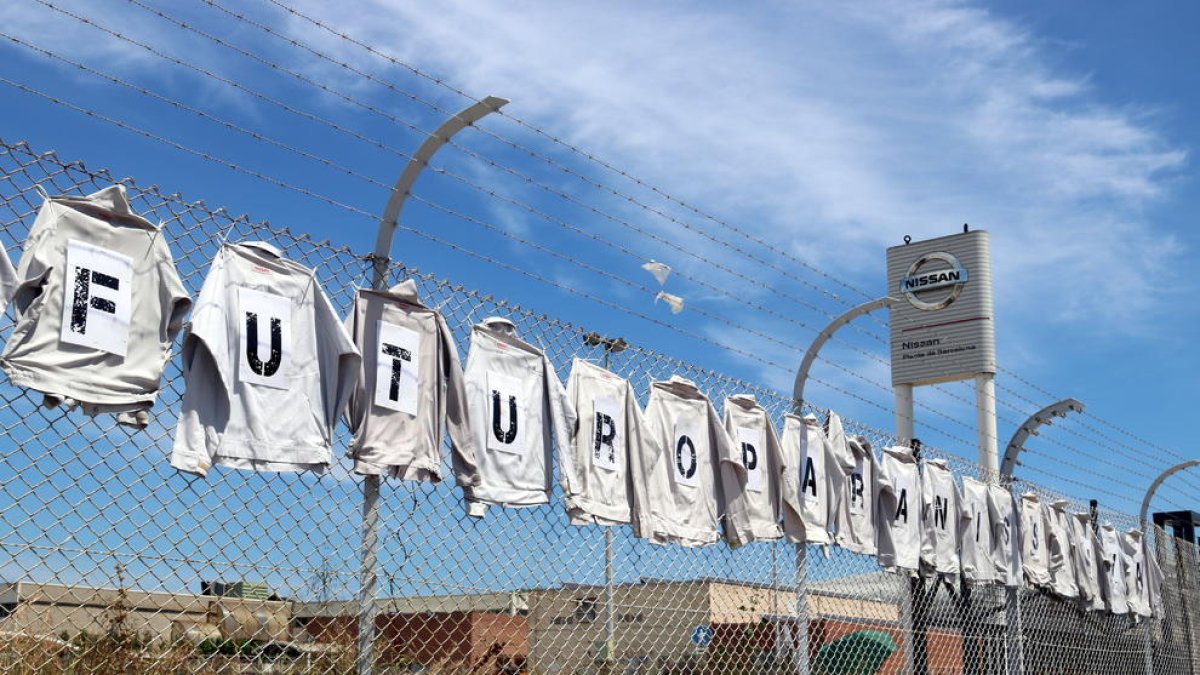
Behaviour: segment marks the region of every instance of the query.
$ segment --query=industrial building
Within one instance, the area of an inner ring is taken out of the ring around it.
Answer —
[[[799,646],[796,619],[798,596],[794,589],[704,577],[692,580],[645,579],[613,586],[612,646],[607,639],[608,615],[603,586],[569,585],[502,592],[389,598],[376,602],[377,658],[386,663],[469,667],[488,672],[575,673],[611,659],[626,672],[655,672],[715,661],[746,671],[791,656]],[[104,634],[115,605],[124,607],[126,625],[146,642],[223,640],[293,645],[314,649],[353,651],[357,635],[358,605],[355,601],[304,602],[184,593],[161,593],[19,582],[0,585],[0,634],[67,638],[83,633]],[[810,582],[806,595],[810,650],[854,632],[867,629],[887,632],[899,647],[880,672],[903,671],[908,636],[900,629],[901,579],[885,572]],[[962,667],[963,641],[949,620],[932,620],[924,636],[930,675],[956,672]],[[261,584],[204,584],[205,590],[269,597]],[[953,606],[940,599],[931,606],[931,616],[947,617]],[[697,631],[708,634],[698,642]]]

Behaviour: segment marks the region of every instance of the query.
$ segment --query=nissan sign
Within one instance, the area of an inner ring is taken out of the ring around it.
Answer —
[[[889,293],[900,299],[889,307],[893,385],[906,384],[921,385],[970,378],[978,373],[995,373],[994,322],[988,233],[975,231],[888,248],[887,254]]]

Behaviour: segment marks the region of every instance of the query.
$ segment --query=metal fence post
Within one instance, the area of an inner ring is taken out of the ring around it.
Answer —
[[[1139,514],[1139,524],[1143,532],[1143,539],[1148,535],[1147,518],[1151,501],[1160,485],[1170,476],[1180,471],[1200,465],[1200,460],[1190,460],[1178,464],[1165,470],[1152,482],[1143,499]],[[1151,630],[1153,619],[1146,621],[1144,644],[1146,673],[1153,673],[1153,639]]]
[[[1194,674],[1196,661],[1194,639],[1189,598],[1192,594],[1194,585],[1191,581],[1194,575],[1194,571],[1191,567],[1191,562],[1186,559],[1186,554],[1182,542],[1187,540],[1179,537],[1176,529],[1174,544],[1177,570],[1181,621],[1188,658],[1188,672]],[[1165,560],[1165,556],[1157,555],[1162,544],[1156,528],[1154,554],[1159,560],[1161,565]],[[1151,547],[1146,547],[1148,552]]]
[[[358,675],[369,675],[373,672],[375,656],[374,651],[375,629],[375,603],[377,586],[378,538],[378,501],[381,481],[379,476],[366,476],[362,484],[363,488],[361,557],[357,644],[357,655],[356,662]]]
[[[373,287],[378,290],[387,290],[392,241],[403,206],[416,180],[435,152],[451,139],[453,135],[490,113],[495,112],[508,103],[504,98],[488,97],[465,109],[445,122],[426,138],[413,155],[392,189],[379,224],[376,242],[371,261],[373,268]],[[381,482],[379,476],[366,476],[363,481],[362,533],[359,605],[357,624],[358,639],[357,671],[359,675],[370,675],[374,672],[375,612],[378,554],[378,502]]]
[[[913,617],[913,593],[911,583],[912,577],[907,574],[898,574],[897,579],[899,594],[899,616],[900,628],[903,634],[904,642],[903,646],[905,665],[905,672],[915,673]]]
[[[793,655],[793,670],[798,675],[809,675],[810,671],[809,656],[809,621],[806,591],[807,563],[807,545],[803,543],[795,544],[796,556],[797,626],[795,639],[796,643],[795,651]]]
[[[605,596],[604,615],[605,643],[603,658],[605,662],[611,663],[615,658],[616,643],[615,636],[615,594],[614,535],[612,526],[604,526],[605,558]],[[611,354],[623,352],[630,344],[622,338],[605,338],[596,333],[589,333],[582,339],[587,346],[602,346],[604,350],[603,366],[606,370],[610,368]]]
[[[605,611],[605,660],[611,662],[615,657],[615,605],[614,578],[615,572],[613,542],[614,538],[612,526],[605,526]]]
[[[1030,416],[1014,433],[1006,447],[1005,455],[999,467],[1001,483],[1011,487],[1013,473],[1019,462],[1018,458],[1024,443],[1029,437],[1037,434],[1040,427],[1051,424],[1055,418],[1065,418],[1069,412],[1082,413],[1085,408],[1084,404],[1075,399],[1067,398],[1049,405]],[[1007,674],[1012,675],[1024,674],[1024,639],[1019,587],[1008,587],[1006,591],[1006,610]]]
[[[1023,631],[1020,601],[1020,587],[1007,587],[1006,592],[1006,630],[1007,656],[1007,675],[1019,675],[1024,673],[1024,664]]]
[[[832,320],[816,337],[805,351],[803,359],[795,377],[793,392],[793,407],[796,414],[801,415],[804,399],[804,389],[811,368],[824,344],[830,340],[837,331],[855,319],[880,309],[889,307],[895,300],[885,296],[854,307]],[[796,574],[797,608],[798,619],[797,652],[794,657],[794,665],[795,672],[805,675],[809,673],[809,653],[807,600],[805,593],[807,558],[806,544],[796,544],[797,565]]]

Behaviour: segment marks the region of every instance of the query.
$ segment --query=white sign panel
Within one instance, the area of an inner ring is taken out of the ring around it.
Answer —
[[[747,489],[760,494],[764,488],[764,469],[763,465],[765,460],[763,453],[762,435],[760,430],[746,427],[737,427],[735,437],[741,456],[742,463],[747,472]]]
[[[374,403],[378,406],[416,416],[418,410],[419,392],[420,335],[416,331],[379,320],[377,333],[378,337]]]
[[[701,453],[705,450],[707,439],[701,439],[699,431],[702,427],[689,421],[677,421],[674,425],[673,441],[670,451],[670,461],[674,481],[680,485],[693,488],[699,486],[699,475],[701,459]]]
[[[526,422],[524,398],[521,379],[489,370],[487,377],[488,389],[488,417],[487,450],[520,455],[525,454],[526,444],[524,439]]]
[[[855,515],[863,515],[866,511],[866,507],[869,487],[865,481],[865,463],[864,458],[860,457],[856,460],[855,468],[849,477],[849,494],[849,513]]]
[[[896,512],[892,515],[895,522],[909,523],[910,508],[919,509],[919,495],[916,491],[906,475],[898,471],[893,480],[893,488],[897,504]],[[914,515],[920,516],[914,510]]]
[[[898,246],[887,249],[888,294],[898,300],[889,307],[893,385],[908,384],[923,385],[969,378],[981,373],[994,373],[996,369],[993,304],[989,240],[987,231],[974,231]]]
[[[625,442],[623,437],[624,421],[624,409],[615,399],[608,397],[598,397],[593,400],[594,412],[594,428],[591,458],[594,466],[610,471],[616,471],[619,467],[618,458],[624,455]]]
[[[132,259],[122,254],[75,240],[69,240],[67,244],[60,338],[62,342],[84,346],[124,357],[127,350],[132,310],[131,288],[133,275]]]
[[[286,390],[289,385],[288,378],[292,353],[292,304],[289,298],[239,286],[238,291],[240,347],[238,377],[241,382]]]

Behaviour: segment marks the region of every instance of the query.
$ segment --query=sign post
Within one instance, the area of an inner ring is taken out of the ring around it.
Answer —
[[[964,233],[917,242],[906,237],[905,244],[887,249],[888,293],[899,299],[889,307],[892,379],[896,402],[897,434],[904,440],[910,440],[914,434],[913,407],[913,387],[969,379],[975,380],[979,462],[990,482],[998,477],[998,447],[996,437],[994,376],[996,365],[989,237],[985,230]]]
[[[965,227],[962,233],[914,243],[907,235],[904,244],[887,249],[888,294],[899,298],[889,309],[892,382],[896,401],[896,432],[900,442],[915,445],[914,387],[971,379],[975,383],[977,446],[981,477],[994,484],[999,481],[999,463],[996,427],[994,319],[988,232],[971,232]],[[925,641],[927,599],[921,582],[914,581],[911,589],[916,598],[913,608],[914,667],[921,672],[927,672]],[[978,645],[978,636],[964,631],[964,672],[976,673],[979,666],[978,654],[968,647]],[[958,599],[962,613],[971,612],[970,587],[964,584]]]

